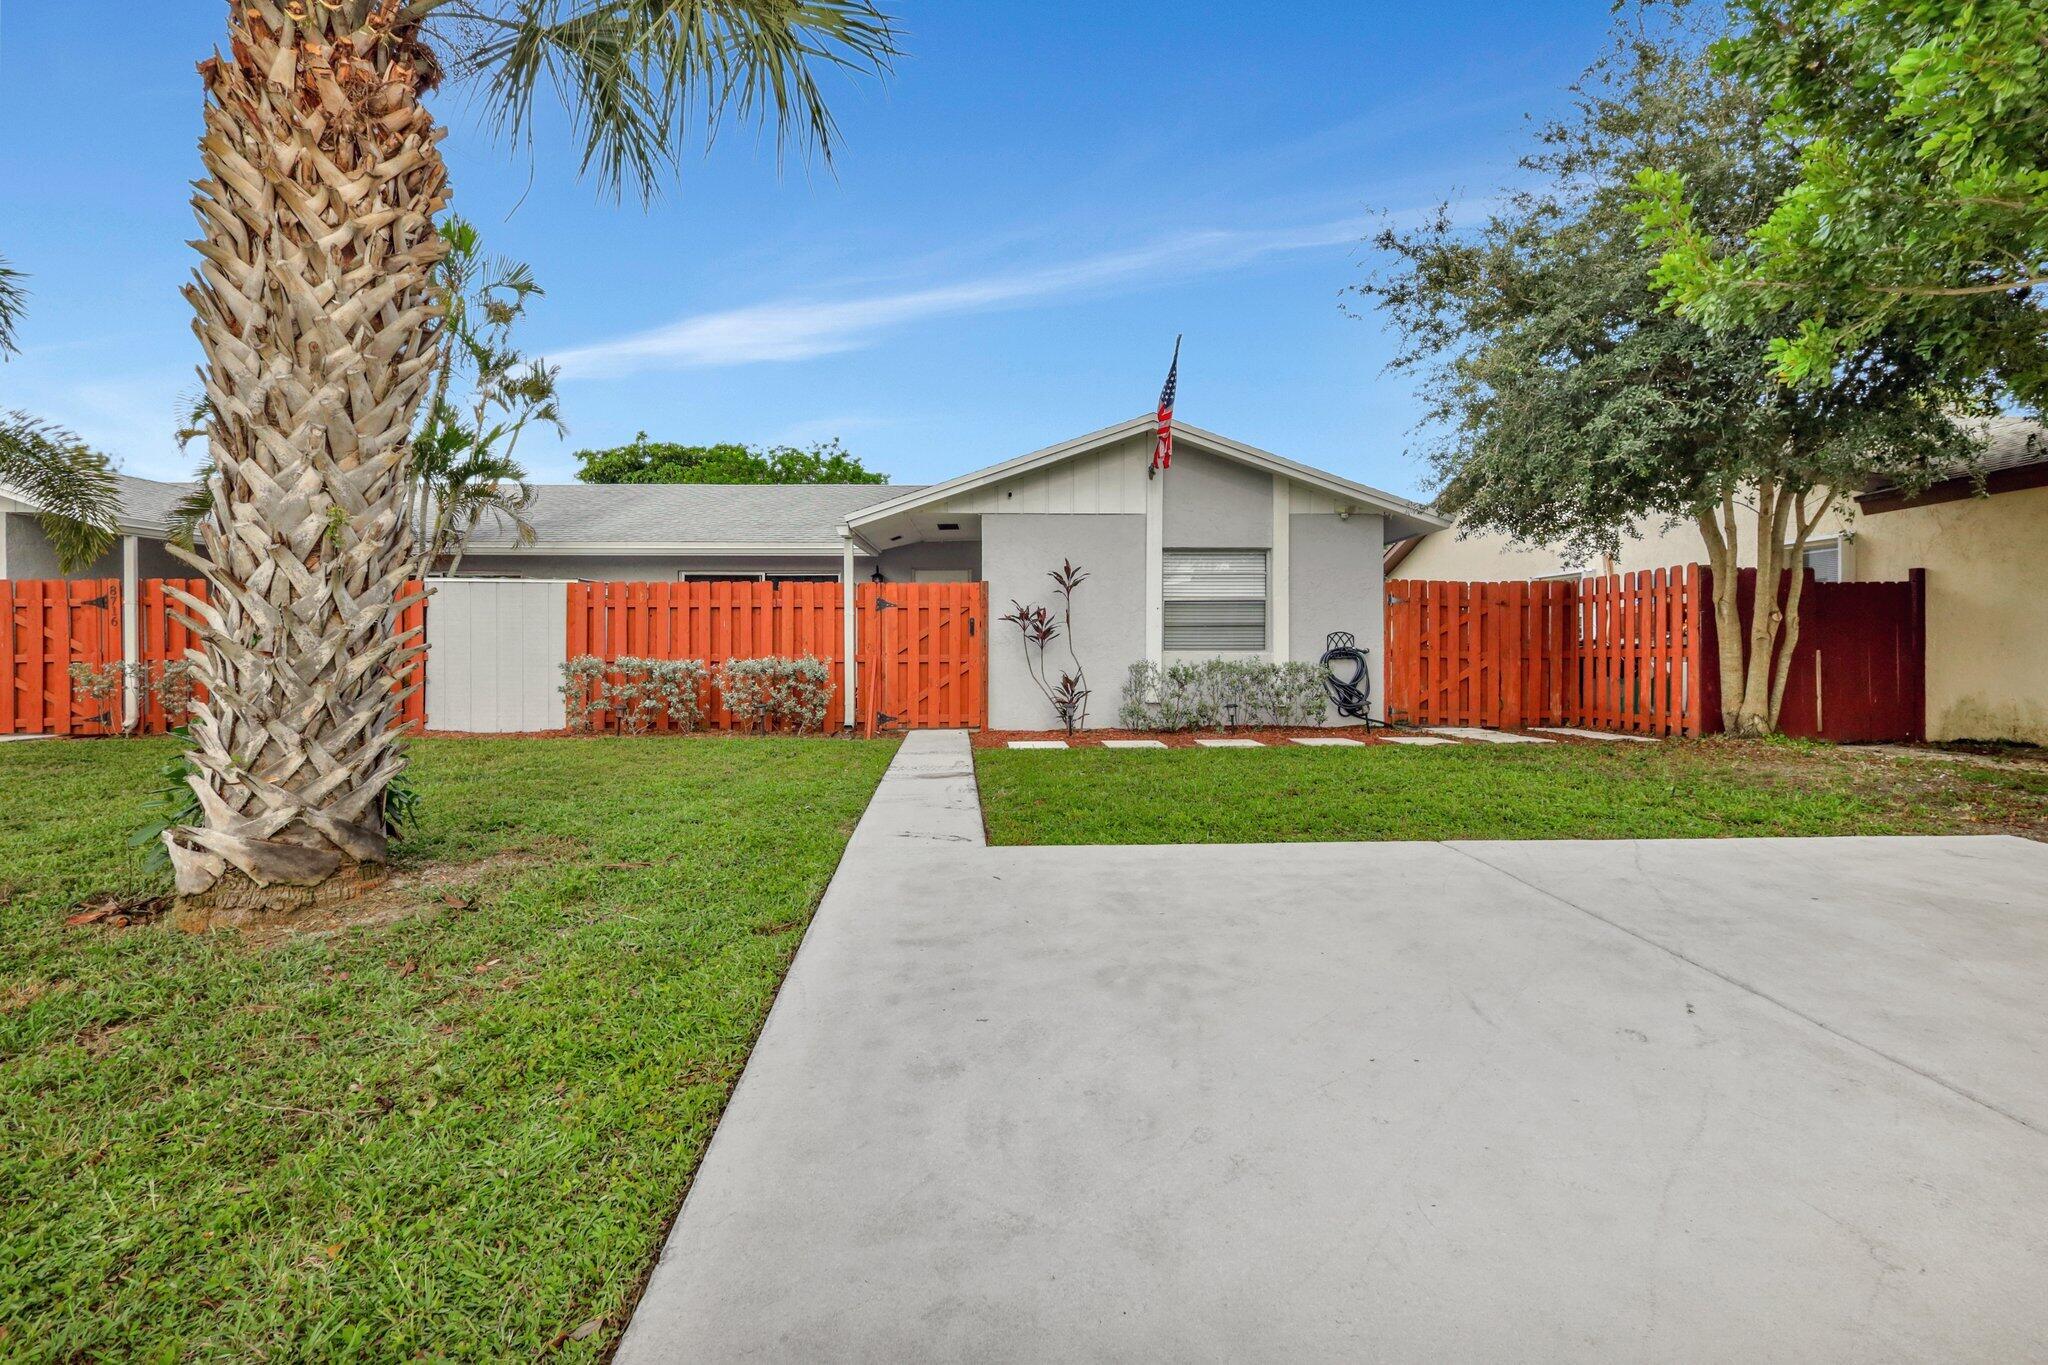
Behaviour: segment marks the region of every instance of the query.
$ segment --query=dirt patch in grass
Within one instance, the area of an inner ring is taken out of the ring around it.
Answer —
[[[242,912],[210,920],[172,918],[173,898],[165,894],[123,898],[111,892],[96,893],[75,905],[64,921],[69,928],[106,931],[160,927],[191,933],[237,931],[243,940],[255,946],[271,946],[301,938],[319,939],[354,930],[380,928],[426,913],[459,913],[474,908],[478,898],[473,890],[478,884],[503,880],[518,871],[554,861],[569,851],[557,841],[545,841],[534,849],[501,851],[480,859],[401,866],[346,901],[278,912]]]

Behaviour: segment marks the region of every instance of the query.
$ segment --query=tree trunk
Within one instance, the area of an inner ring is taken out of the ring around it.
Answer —
[[[204,821],[165,834],[184,901],[248,903],[251,886],[295,902],[346,869],[348,883],[372,877],[388,855],[380,796],[404,766],[393,673],[421,652],[412,635],[394,632],[413,550],[405,500],[410,427],[437,360],[439,339],[428,274],[445,249],[432,219],[448,198],[437,127],[419,102],[439,73],[400,0],[335,5],[236,0],[229,7],[229,51],[200,65],[208,99],[201,149],[206,175],[196,186],[202,262],[187,292],[206,359],[212,506],[197,534],[209,601],[176,595],[204,638],[197,675],[209,695],[192,709],[193,778]]]
[[[1744,658],[1739,609],[1739,566],[1736,552],[1736,511],[1732,492],[1724,491],[1718,508],[1700,512],[1696,520],[1707,547],[1711,577],[1720,681],[1721,722],[1723,733],[1733,733],[1744,680]]]
[[[1758,566],[1750,627],[1745,634],[1740,621],[1735,502],[1725,493],[1720,508],[1695,514],[1706,547],[1712,576],[1721,683],[1723,731],[1728,734],[1752,738],[1768,736],[1778,728],[1789,669],[1799,636],[1799,612],[1804,583],[1804,548],[1833,495],[1825,491],[1810,518],[1806,511],[1810,492],[1767,483],[1757,488],[1755,538]],[[1793,575],[1782,608],[1778,603],[1780,586],[1786,573]],[[1787,542],[1788,521],[1795,530]]]
[[[1830,490],[1823,493],[1811,517],[1807,515],[1806,494],[1802,493],[1795,502],[1793,514],[1796,535],[1786,555],[1793,575],[1786,595],[1783,634],[1779,647],[1770,694],[1768,723],[1774,732],[1778,730],[1790,667],[1795,654],[1800,633],[1801,607],[1805,577],[1805,549],[1822,514],[1833,501],[1834,493]]]

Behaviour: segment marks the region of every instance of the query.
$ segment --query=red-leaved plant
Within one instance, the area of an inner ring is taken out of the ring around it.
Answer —
[[[1086,724],[1089,692],[1084,671],[1073,646],[1072,601],[1073,592],[1089,575],[1065,559],[1060,568],[1049,572],[1061,605],[1061,616],[1056,620],[1051,610],[1041,605],[1026,605],[1013,599],[1013,610],[999,619],[1018,625],[1025,652],[1027,668],[1036,684],[1052,706],[1056,716],[1069,736]],[[1045,660],[1046,648],[1064,635],[1074,672],[1060,671],[1055,682]]]

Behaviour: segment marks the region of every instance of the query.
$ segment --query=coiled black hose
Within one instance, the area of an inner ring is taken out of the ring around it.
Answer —
[[[1320,662],[1325,671],[1324,688],[1332,703],[1342,716],[1370,721],[1370,679],[1366,652],[1357,647],[1354,633],[1338,631],[1329,633]],[[1340,665],[1350,665],[1350,677],[1341,676]]]

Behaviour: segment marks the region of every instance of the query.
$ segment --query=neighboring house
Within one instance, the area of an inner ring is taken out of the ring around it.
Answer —
[[[170,514],[189,489],[189,485],[116,475],[122,504],[120,523],[123,539],[97,562],[69,576],[61,572],[57,555],[41,528],[36,507],[0,483],[0,579],[115,578],[123,576],[124,556],[134,557],[133,569],[141,578],[188,576],[193,570],[172,558],[164,546]]]
[[[2005,417],[1989,423],[1985,454],[1976,471],[1943,480],[1915,496],[1875,487],[1847,501],[1823,520],[1805,557],[1819,582],[1901,580],[1915,566],[1928,570],[1927,733],[1930,739],[1990,739],[2048,743],[2048,434],[2038,423]],[[1643,523],[1623,539],[1618,556],[1592,563],[1574,562],[1550,546],[1518,544],[1499,534],[1438,531],[1395,546],[1387,554],[1387,578],[1472,581],[1566,578],[1706,562],[1697,528]],[[1745,517],[1738,558],[1745,568],[1756,564],[1753,518]]]
[[[485,523],[467,548],[462,577],[661,581],[745,578],[842,582],[849,599],[858,581],[987,581],[994,617],[1016,602],[1053,604],[1048,572],[1069,560],[1090,574],[1074,600],[1074,643],[1095,687],[1092,719],[1114,725],[1118,692],[1132,661],[1216,657],[1317,660],[1331,631],[1350,631],[1370,653],[1375,699],[1380,696],[1385,546],[1448,525],[1414,503],[1185,424],[1177,424],[1173,466],[1154,479],[1147,476],[1156,419],[1147,415],[935,485],[542,485],[529,515],[537,543],[520,548],[506,528]],[[1054,719],[1028,675],[1016,630],[990,621],[989,723],[996,728],[1044,728]],[[183,487],[124,478],[130,549],[144,577],[184,573],[161,549],[162,521]],[[27,552],[15,577],[56,577],[55,566],[31,517],[9,518],[10,541],[25,523],[45,558]],[[119,576],[120,561],[87,576]]]

